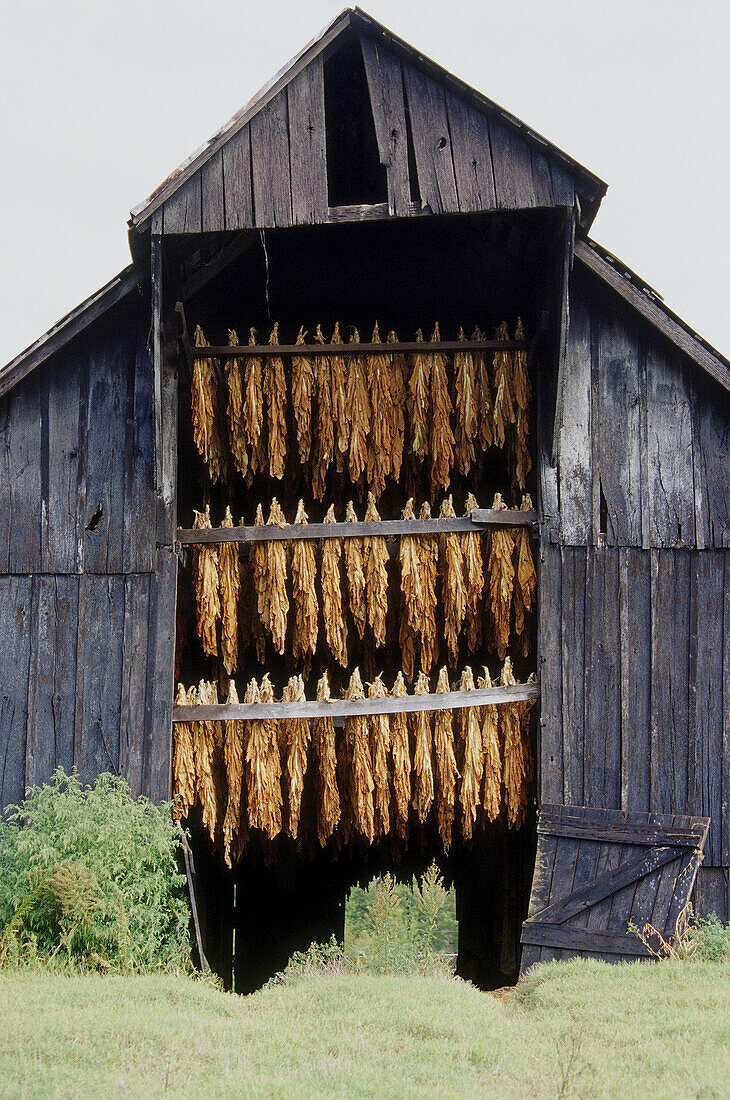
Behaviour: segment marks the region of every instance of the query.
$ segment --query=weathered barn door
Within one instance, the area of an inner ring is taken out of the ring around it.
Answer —
[[[638,935],[627,931],[629,924],[641,930],[648,924],[668,942],[674,937],[678,919],[691,896],[709,825],[708,818],[595,809],[586,807],[543,805],[539,816],[537,856],[529,912],[522,931],[522,974],[536,962],[579,955],[614,961],[651,954]],[[650,937],[652,947],[661,943],[657,935]]]

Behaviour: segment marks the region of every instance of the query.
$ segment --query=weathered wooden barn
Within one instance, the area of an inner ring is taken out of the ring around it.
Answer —
[[[523,963],[578,951],[618,957],[643,953],[625,932],[628,919],[668,931],[689,895],[704,839],[704,854],[694,890],[695,909],[730,920],[730,364],[665,307],[659,295],[588,237],[606,185],[517,119],[442,69],[358,9],[346,10],[130,216],[131,265],[0,371],[0,807],[17,801],[56,768],[76,766],[85,781],[110,768],[156,801],[170,798],[178,572],[183,582],[194,506],[211,503],[218,520],[232,497],[205,482],[206,470],[191,442],[190,375],[198,349],[190,347],[193,322],[226,345],[227,327],[384,318],[408,335],[438,319],[453,341],[459,325],[521,316],[529,341],[535,415],[529,481],[537,514],[538,610],[535,805],[520,835],[484,832],[446,871],[457,882],[461,969],[488,982],[518,970],[520,931],[527,909],[539,840],[529,919],[522,932]],[[340,929],[346,888],[358,877],[385,864],[363,854],[337,867],[326,851],[300,862],[290,852],[278,863],[229,872],[200,842],[197,881],[206,952],[239,988],[250,988],[281,965],[292,949]],[[252,505],[277,493],[295,506],[298,484],[237,486],[234,504],[252,523]],[[397,519],[396,496],[384,497],[383,519]],[[406,867],[434,854],[424,846]]]

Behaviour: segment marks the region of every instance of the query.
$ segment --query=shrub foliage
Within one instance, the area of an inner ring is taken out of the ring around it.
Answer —
[[[127,782],[106,772],[93,785],[83,786],[75,773],[68,775],[59,768],[48,785],[31,788],[22,804],[8,808],[5,821],[0,821],[0,963],[24,959],[56,960],[89,968],[126,972],[176,968],[189,965],[189,912],[184,879],[178,868],[179,839],[167,805],[157,806],[145,798],[132,799]]]

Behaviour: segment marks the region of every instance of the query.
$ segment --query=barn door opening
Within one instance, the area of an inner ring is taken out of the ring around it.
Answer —
[[[677,923],[688,905],[701,859],[710,819],[579,807],[544,805],[539,815],[537,856],[528,917],[522,929],[522,973],[536,962],[582,956],[614,961],[650,956],[653,950],[661,949],[662,941],[672,944],[677,934]],[[644,932],[645,943],[630,927]]]

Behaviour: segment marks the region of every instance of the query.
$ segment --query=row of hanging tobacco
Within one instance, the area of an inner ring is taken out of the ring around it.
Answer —
[[[173,782],[177,816],[185,817],[197,805],[212,843],[221,844],[228,866],[240,859],[252,841],[272,841],[281,834],[292,839],[301,849],[331,844],[335,852],[355,841],[369,843],[390,837],[406,843],[410,832],[431,819],[447,852],[456,833],[469,842],[479,815],[491,823],[502,817],[512,829],[524,823],[532,770],[529,736],[531,701],[427,712],[383,714],[345,718],[344,731],[335,730],[332,717],[250,720],[177,722],[174,727]],[[179,685],[175,701],[179,705],[219,703],[216,685],[202,680],[198,688]],[[274,690],[267,673],[259,684],[252,678],[245,692],[244,703],[274,702]],[[408,693],[400,672],[389,694],[380,676],[368,686],[368,698],[403,697]],[[281,701],[304,700],[304,686],[301,676],[289,679]],[[366,696],[358,669],[353,672],[345,699],[361,699]],[[475,688],[472,670],[467,665],[455,688],[464,692]],[[509,658],[505,660],[499,684],[516,684]],[[330,700],[327,674],[318,683],[317,700]],[[451,691],[446,668],[438,676],[437,694]],[[428,678],[421,672],[414,693],[429,694]],[[310,815],[303,814],[305,780],[310,790]],[[227,702],[239,703],[235,682],[231,679]],[[478,687],[493,686],[486,667]]]
[[[531,465],[529,449],[529,409],[531,393],[526,351],[509,349],[489,355],[481,350],[470,350],[462,329],[458,332],[465,349],[452,355],[427,350],[411,354],[381,352],[341,355],[292,354],[288,375],[281,355],[245,356],[224,359],[200,358],[194,361],[191,389],[193,435],[198,451],[206,463],[211,481],[228,480],[234,466],[248,483],[257,472],[282,479],[293,444],[288,438],[288,406],[291,410],[299,463],[310,468],[313,498],[323,500],[329,470],[346,472],[354,485],[364,478],[377,501],[389,478],[397,484],[405,457],[428,466],[432,493],[448,490],[453,470],[467,476],[479,451],[508,446],[513,482],[523,491]],[[210,346],[198,325],[194,337],[196,348]],[[510,339],[506,321],[497,328],[497,339]],[[274,324],[268,345],[278,346],[278,324]],[[236,332],[229,329],[229,346],[240,346]],[[329,343],[342,344],[338,324]],[[518,320],[514,338],[524,339],[522,323]],[[381,343],[377,322],[370,342]],[[319,325],[313,342],[325,343]],[[307,334],[301,328],[296,342],[303,345]],[[476,328],[472,340],[484,340],[484,334]],[[258,337],[252,327],[249,344],[256,345]],[[438,323],[431,341],[441,341]],[[356,328],[349,343],[361,342]],[[387,342],[397,342],[396,334],[391,331]]]
[[[237,543],[201,544],[192,547],[192,568],[196,628],[205,657],[219,657],[228,676],[239,670],[242,647],[241,613],[247,613],[259,661],[264,662],[266,637],[281,655],[289,648],[293,659],[308,671],[323,634],[333,659],[347,669],[354,645],[369,630],[376,649],[386,644],[389,552],[385,537],[322,538],[319,556],[316,539],[250,541],[248,561],[242,561]],[[461,637],[465,637],[470,654],[476,652],[485,636],[491,648],[504,660],[512,637],[525,657],[530,649],[529,615],[534,605],[537,580],[528,527],[495,528],[488,536],[480,532],[404,535],[399,538],[400,596],[398,640],[404,674],[410,683],[419,669],[429,675],[440,659],[436,616],[439,579],[446,651],[450,667],[457,667]],[[276,499],[272,500],[267,524],[285,528],[286,519]],[[210,514],[195,512],[195,529],[210,529]],[[456,518],[451,496],[441,505],[441,518]],[[370,493],[365,521],[381,519]],[[307,515],[300,501],[294,523],[307,524]],[[403,510],[403,519],[416,519],[412,499]],[[347,506],[345,521],[357,521],[352,501]],[[221,528],[233,528],[231,512],[227,509]],[[254,525],[264,526],[263,510],[259,503]],[[325,523],[336,523],[334,504],[325,516]],[[465,507],[469,516],[477,504],[471,493]],[[492,506],[500,511],[507,507],[497,493]],[[347,606],[357,639],[348,636]],[[420,511],[420,518],[432,518],[427,502]],[[531,498],[524,496],[521,509],[532,510]]]

